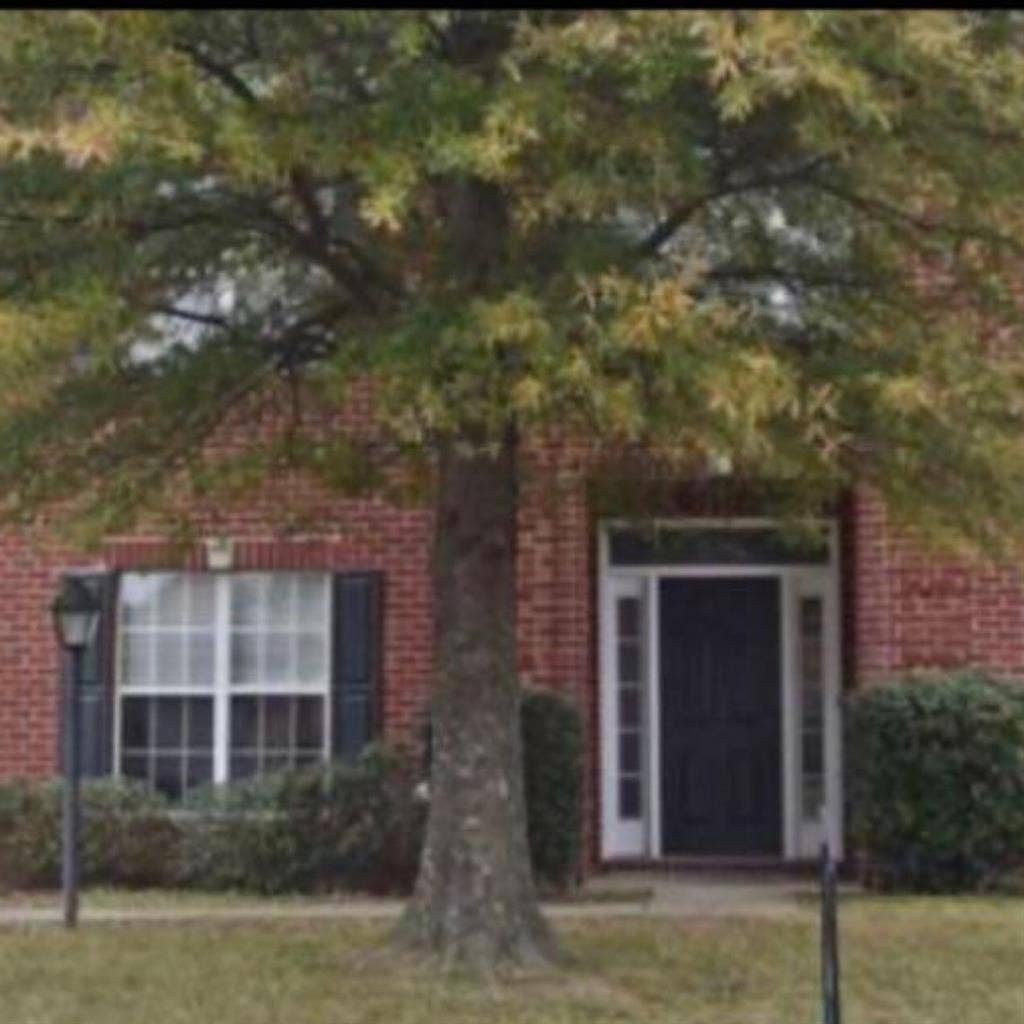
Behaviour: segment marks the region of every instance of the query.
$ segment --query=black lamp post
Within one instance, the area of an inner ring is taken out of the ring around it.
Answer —
[[[78,907],[80,792],[80,689],[82,682],[82,666],[84,653],[96,635],[100,613],[99,601],[82,579],[69,575],[64,577],[61,591],[51,606],[57,636],[70,661],[70,672],[64,672],[63,694],[64,698],[64,770],[62,844],[62,876],[64,923],[68,929],[77,925]]]

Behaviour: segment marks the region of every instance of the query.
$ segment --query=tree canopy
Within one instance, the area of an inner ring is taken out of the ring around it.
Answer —
[[[651,445],[684,469],[724,456],[736,472],[795,481],[808,508],[859,478],[876,484],[899,515],[988,542],[1024,513],[1021,348],[1016,336],[1024,218],[1024,68],[1019,17],[1000,12],[584,12],[70,11],[3,13],[0,36],[0,484],[10,516],[61,500],[97,533],[125,523],[178,470],[203,480],[202,444],[234,404],[276,379],[304,382],[340,402],[350,382],[368,374],[377,382],[380,419],[395,447],[421,452],[445,436],[485,444],[513,421],[521,430],[552,423],[615,443]],[[347,457],[341,445],[295,444],[259,453],[271,462],[286,455],[320,468]]]
[[[1021,17],[1014,12],[840,11],[284,11],[5,11],[0,33],[0,513],[20,523],[53,511],[94,539],[291,464],[341,486],[369,486],[391,456],[428,469],[436,481],[432,575],[436,651],[430,810],[417,887],[396,936],[446,962],[535,964],[555,955],[530,881],[515,680],[518,439],[552,430],[614,452],[644,451],[676,478],[727,464],[736,480],[773,481],[791,519],[814,514],[857,480],[875,486],[904,524],[993,549],[1024,545],[1024,354],[1020,336],[1024,233],[1024,67]],[[304,406],[336,411],[370,382],[376,424],[358,437],[304,419]],[[226,422],[272,400],[278,431],[241,430],[227,453],[208,444]]]

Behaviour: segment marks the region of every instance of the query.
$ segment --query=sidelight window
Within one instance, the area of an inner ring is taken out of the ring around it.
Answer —
[[[801,723],[801,802],[803,819],[807,821],[817,820],[825,799],[824,778],[824,710],[823,705],[824,659],[823,602],[820,596],[804,596],[799,603],[798,644]]]
[[[620,596],[616,603],[617,625],[617,642],[616,661],[618,708],[618,806],[620,820],[636,820],[642,816],[642,799],[643,669],[642,604],[638,596]]]

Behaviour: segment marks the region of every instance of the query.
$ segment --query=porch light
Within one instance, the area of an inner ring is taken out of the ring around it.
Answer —
[[[88,646],[96,635],[100,614],[99,602],[82,580],[72,576],[66,576],[62,589],[51,605],[55,631],[62,646],[71,651],[79,651]]]

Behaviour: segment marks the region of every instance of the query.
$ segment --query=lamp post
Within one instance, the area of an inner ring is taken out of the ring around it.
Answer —
[[[77,926],[78,906],[80,796],[80,692],[84,652],[96,635],[100,613],[99,601],[82,579],[68,575],[63,578],[61,591],[51,606],[55,629],[62,648],[70,660],[70,672],[65,672],[63,683],[64,713],[64,775],[62,829],[62,879],[64,924],[67,929]]]

